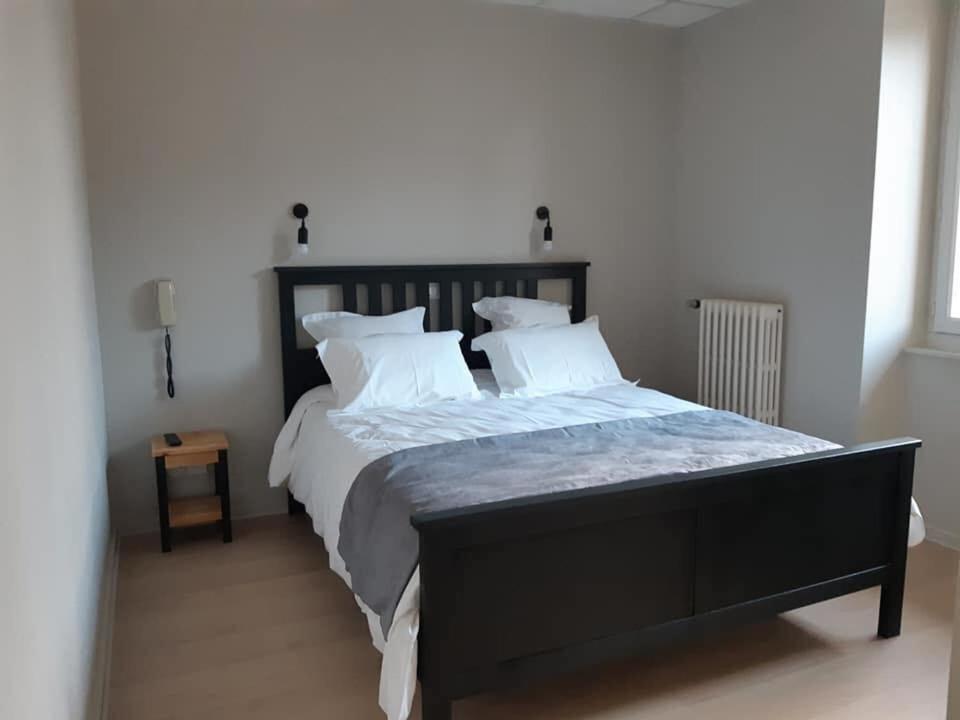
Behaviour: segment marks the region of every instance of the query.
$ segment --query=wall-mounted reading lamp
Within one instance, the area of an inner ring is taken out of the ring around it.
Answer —
[[[544,206],[539,206],[536,211],[536,216],[540,221],[545,221],[543,245],[544,252],[550,253],[553,249],[553,229],[551,224],[550,211],[548,207]]]
[[[307,255],[309,251],[309,235],[308,230],[305,224],[305,220],[309,214],[309,209],[304,203],[298,203],[293,206],[292,211],[293,216],[302,222],[298,231],[298,236],[297,249],[299,254],[303,256]]]

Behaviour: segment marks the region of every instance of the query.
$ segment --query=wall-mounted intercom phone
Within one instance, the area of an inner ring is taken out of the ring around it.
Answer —
[[[157,300],[160,323],[161,327],[168,328],[176,325],[176,316],[174,299],[175,293],[175,288],[172,280],[159,280],[157,283]]]
[[[176,325],[175,296],[175,288],[172,280],[159,280],[156,285],[157,291],[157,302],[160,325],[165,330],[164,343],[166,354],[167,388],[169,398],[175,397],[175,389],[173,379],[173,372],[171,352],[172,348],[172,343],[169,329]]]

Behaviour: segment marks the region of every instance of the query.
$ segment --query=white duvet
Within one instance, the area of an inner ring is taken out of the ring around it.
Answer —
[[[305,505],[316,533],[322,537],[328,550],[331,568],[350,586],[352,581],[337,550],[341,511],[354,478],[369,463],[392,452],[413,447],[490,436],[630,418],[654,417],[705,408],[656,391],[625,384],[529,399],[499,399],[491,372],[478,370],[474,374],[482,394],[482,400],[445,402],[414,408],[396,408],[353,414],[337,413],[331,387],[318,387],[301,396],[277,439],[269,471],[269,485],[276,487],[286,483],[296,499]],[[383,637],[378,617],[356,598],[367,618],[373,644],[383,653],[379,701],[389,720],[405,720],[409,715],[416,687],[417,638],[419,626],[419,572],[414,573],[399,603],[387,639]],[[923,520],[915,504],[911,527],[911,545],[923,540]]]

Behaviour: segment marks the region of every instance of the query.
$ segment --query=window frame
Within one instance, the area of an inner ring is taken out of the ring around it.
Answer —
[[[944,86],[941,176],[936,231],[935,265],[932,280],[932,329],[935,333],[960,334],[960,317],[952,317],[953,292],[960,248],[957,241],[958,223],[960,216],[960,23],[958,9],[954,8],[951,13],[948,46],[948,59]]]

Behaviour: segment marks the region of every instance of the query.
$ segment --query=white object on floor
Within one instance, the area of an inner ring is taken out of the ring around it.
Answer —
[[[908,534],[908,547],[914,547],[920,544],[925,540],[926,536],[925,522],[918,504],[915,499],[911,499],[911,515]]]

